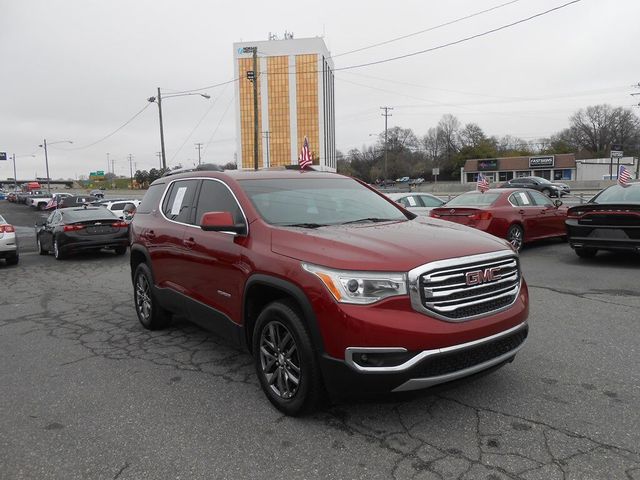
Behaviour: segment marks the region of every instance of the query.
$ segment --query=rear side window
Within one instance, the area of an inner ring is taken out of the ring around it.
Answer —
[[[203,214],[207,212],[221,212],[225,211],[231,213],[236,224],[245,222],[240,208],[237,202],[226,185],[221,182],[214,180],[204,180],[200,192],[197,205],[195,220],[196,224],[200,224]]]
[[[529,193],[529,194],[532,198],[536,206],[548,206],[552,204],[550,199],[541,193],[540,193],[536,191],[532,191],[527,193]]]
[[[126,203],[124,202],[120,202],[122,203],[117,203],[113,204],[110,208],[110,210],[121,210],[125,207]]]
[[[200,180],[192,179],[194,180],[179,180],[172,183],[169,188],[165,197],[162,208],[165,216],[171,220],[182,223],[189,223],[191,211],[193,204],[197,186]]]
[[[441,206],[444,202],[436,198],[425,195],[420,195],[419,198],[424,206],[427,207],[437,207]]]
[[[151,212],[157,208],[161,197],[164,191],[165,184],[161,183],[159,184],[155,184],[150,187],[145,194],[141,203],[137,210],[137,214],[147,213]]]

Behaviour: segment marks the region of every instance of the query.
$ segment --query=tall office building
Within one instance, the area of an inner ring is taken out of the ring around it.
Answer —
[[[234,57],[236,85],[236,122],[238,165],[247,169],[254,168],[254,96],[253,84],[248,78],[248,72],[253,70],[253,51],[257,48],[257,71],[254,76],[257,82],[258,112],[258,168],[298,164],[298,157],[307,136],[315,170],[336,171],[334,89],[333,62],[323,40],[319,38],[307,38],[299,39],[287,38],[266,41],[234,43]]]

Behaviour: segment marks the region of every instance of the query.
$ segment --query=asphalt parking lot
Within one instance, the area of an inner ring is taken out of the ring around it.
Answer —
[[[340,403],[306,418],[287,418],[274,409],[261,392],[248,353],[231,348],[199,328],[177,319],[169,329],[152,333],[141,328],[134,313],[128,258],[106,252],[60,260],[36,254],[33,224],[40,214],[22,206],[0,201],[0,213],[16,226],[21,244],[20,264],[13,268],[0,264],[0,479],[245,479],[278,478],[341,479],[640,479],[640,349],[638,345],[640,297],[640,256],[600,254],[593,260],[580,260],[565,243],[553,240],[525,247],[520,257],[531,295],[530,337],[515,361],[490,375],[446,389],[403,396]]]

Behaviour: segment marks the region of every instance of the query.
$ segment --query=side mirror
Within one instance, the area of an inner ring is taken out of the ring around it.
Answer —
[[[556,199],[555,201],[554,199],[553,205],[557,208],[561,206],[562,204],[563,206],[563,204],[562,200],[558,199]]]
[[[209,231],[230,232],[238,234],[242,234],[246,232],[246,226],[243,224],[235,224],[231,212],[207,212],[204,213],[200,222],[200,226],[203,231]]]

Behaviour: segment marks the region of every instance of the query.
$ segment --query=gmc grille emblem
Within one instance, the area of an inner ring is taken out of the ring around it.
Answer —
[[[465,274],[466,284],[468,286],[481,285],[479,284],[487,283],[499,280],[501,277],[501,272],[500,274],[501,267],[494,267],[482,270],[470,271]]]

